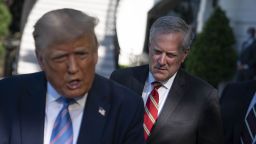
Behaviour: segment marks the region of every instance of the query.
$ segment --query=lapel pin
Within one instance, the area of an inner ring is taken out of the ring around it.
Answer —
[[[106,114],[105,108],[104,110],[102,107],[99,107],[99,108],[98,112],[103,116],[107,115]]]

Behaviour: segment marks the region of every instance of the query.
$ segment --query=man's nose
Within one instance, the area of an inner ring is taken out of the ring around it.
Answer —
[[[69,56],[68,61],[68,65],[67,63],[68,67],[68,72],[71,74],[73,74],[77,72],[78,70],[78,65],[76,60],[74,56]]]
[[[162,53],[159,58],[159,64],[163,65],[164,63],[165,65],[166,59],[166,54],[164,53]]]

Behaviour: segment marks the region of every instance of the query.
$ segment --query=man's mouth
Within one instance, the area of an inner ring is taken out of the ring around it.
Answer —
[[[71,80],[73,81],[69,81],[67,84],[67,87],[72,90],[79,88],[81,85],[81,81],[79,80]]]
[[[155,66],[155,69],[158,70],[167,70],[167,68],[163,66],[164,67],[160,66]]]

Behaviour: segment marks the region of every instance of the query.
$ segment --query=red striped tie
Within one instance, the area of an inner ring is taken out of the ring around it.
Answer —
[[[152,82],[153,88],[149,96],[148,97],[146,104],[144,116],[144,125],[143,123],[144,131],[144,136],[146,141],[147,139],[150,134],[152,128],[154,124],[157,119],[158,115],[158,107],[159,99],[159,95],[157,91],[157,90],[161,85],[161,83],[157,82]]]

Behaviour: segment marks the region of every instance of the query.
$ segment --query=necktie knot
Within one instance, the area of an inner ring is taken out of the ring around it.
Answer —
[[[162,85],[160,82],[156,81],[152,82],[151,84],[155,90],[156,89],[157,89],[161,87]]]
[[[62,97],[61,97],[57,100],[61,103],[62,103],[64,108],[68,107],[70,104],[74,103],[74,99]]]

